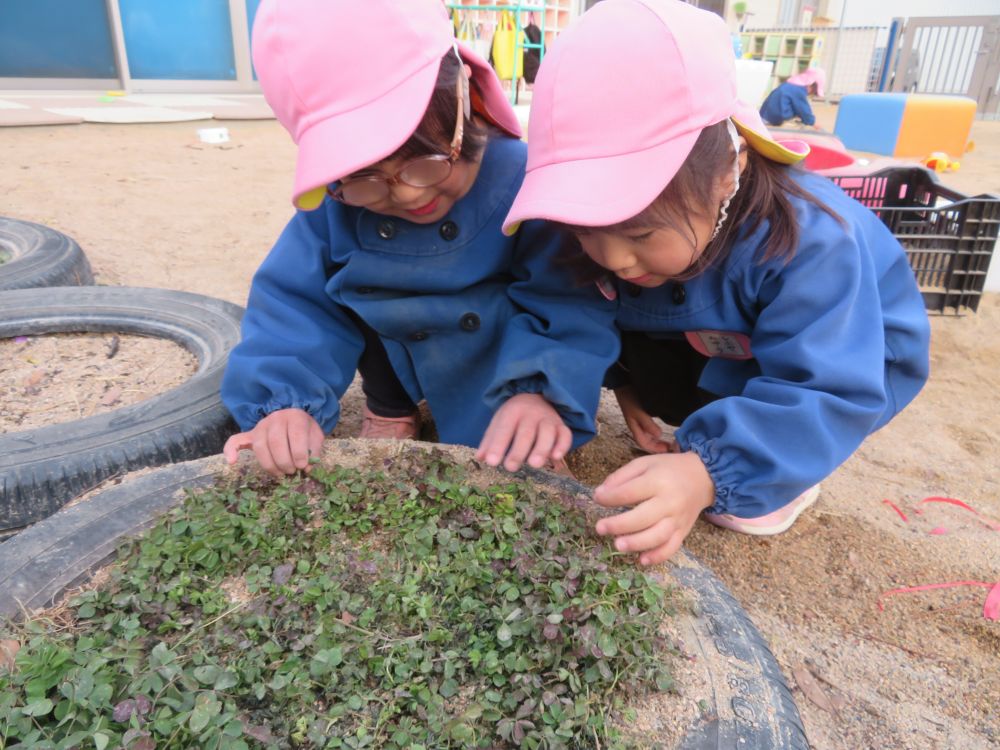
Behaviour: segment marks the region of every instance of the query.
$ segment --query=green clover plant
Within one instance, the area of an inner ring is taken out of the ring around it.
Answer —
[[[0,626],[0,636],[23,643],[11,669],[0,668],[0,748],[130,750],[289,748],[599,748],[639,746],[620,727],[644,694],[671,689],[667,645],[658,631],[671,602],[667,591],[596,537],[573,499],[520,481],[481,490],[468,482],[464,471],[438,451],[415,451],[386,461],[378,470],[315,467],[309,475],[275,483],[246,478],[194,493],[145,535],[124,545],[106,583],[74,597],[60,617]]]

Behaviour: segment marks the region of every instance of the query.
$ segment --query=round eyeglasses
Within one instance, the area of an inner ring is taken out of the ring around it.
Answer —
[[[373,205],[388,197],[392,187],[401,183],[413,187],[422,188],[431,187],[445,181],[449,176],[461,152],[464,130],[464,94],[465,76],[461,70],[457,82],[457,113],[456,125],[449,153],[419,157],[406,163],[394,175],[374,174],[346,178],[327,187],[327,193],[336,200],[350,205],[361,206]]]

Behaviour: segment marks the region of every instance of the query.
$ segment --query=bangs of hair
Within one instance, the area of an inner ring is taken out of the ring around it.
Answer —
[[[405,143],[384,161],[399,159],[405,161],[424,156],[448,153],[455,129],[457,108],[456,87],[462,64],[450,50],[442,59],[435,87],[423,118],[415,131]],[[489,127],[477,123],[470,117],[464,117],[464,131],[462,147],[459,158],[464,161],[476,161],[481,156],[489,137]],[[468,85],[476,86],[470,76]]]
[[[787,261],[793,257],[799,241],[799,228],[790,196],[809,201],[843,224],[843,219],[794,180],[792,170],[802,168],[773,162],[752,149],[743,148],[747,153],[747,164],[741,175],[740,188],[730,202],[726,219],[717,235],[675,280],[682,281],[695,277],[722,260],[740,234],[747,236],[755,232],[766,220],[768,227],[761,263],[776,257]],[[674,177],[652,203],[636,215],[624,221],[605,227],[592,227],[561,224],[562,228],[578,236],[594,232],[621,234],[640,229],[670,228],[689,239],[693,254],[696,247],[696,237],[692,221],[693,216],[717,222],[719,207],[715,203],[715,187],[731,172],[735,155],[726,120],[703,129],[688,156]],[[581,269],[589,276],[596,278],[586,264],[574,265],[574,270]],[[588,258],[592,266],[600,267]]]

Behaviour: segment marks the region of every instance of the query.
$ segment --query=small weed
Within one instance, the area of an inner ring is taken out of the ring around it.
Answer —
[[[0,627],[0,636],[22,642],[12,669],[0,672],[0,748],[130,750],[289,748],[627,748],[614,723],[630,716],[628,701],[672,684],[663,664],[666,647],[656,632],[665,608],[663,589],[593,536],[579,511],[531,486],[516,483],[478,490],[439,451],[395,458],[380,470],[315,469],[310,476],[267,486],[245,483],[195,493],[142,538],[125,545],[106,585],[74,597],[58,628],[50,619]]]

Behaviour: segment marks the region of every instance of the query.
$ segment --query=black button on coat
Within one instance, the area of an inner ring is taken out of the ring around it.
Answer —
[[[442,238],[447,241],[451,241],[457,238],[459,233],[459,227],[454,221],[446,221],[441,226],[439,232]]]
[[[387,220],[379,221],[377,232],[380,237],[385,240],[391,240],[396,234],[396,225],[391,221]]]

